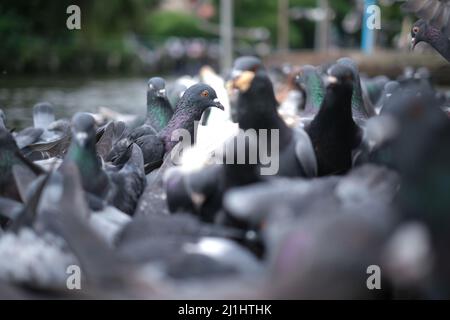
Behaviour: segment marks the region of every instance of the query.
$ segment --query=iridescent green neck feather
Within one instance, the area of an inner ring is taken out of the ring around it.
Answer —
[[[158,132],[164,128],[169,122],[173,115],[173,111],[167,98],[163,97],[159,97],[148,94],[147,105],[147,116],[146,123],[152,126]]]

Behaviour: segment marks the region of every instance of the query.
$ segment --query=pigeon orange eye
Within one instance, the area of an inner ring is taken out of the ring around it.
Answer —
[[[209,95],[209,92],[206,90],[202,92],[201,95],[201,96],[206,97],[210,96]]]
[[[419,31],[419,27],[414,27],[413,30],[414,33],[418,33]]]

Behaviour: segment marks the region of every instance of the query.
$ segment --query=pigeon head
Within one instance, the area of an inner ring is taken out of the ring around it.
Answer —
[[[356,78],[355,75],[358,75],[359,73],[359,69],[357,63],[352,59],[348,57],[344,57],[338,60],[337,59],[337,64],[339,64],[347,67],[350,68],[355,78]]]
[[[163,98],[166,97],[165,81],[163,78],[157,77],[153,77],[148,80],[148,85],[147,90],[148,94],[154,96]]]
[[[354,76],[352,71],[349,67],[342,65],[338,64],[331,67],[328,71],[325,80],[328,88],[332,88],[334,90],[352,92],[353,88]]]
[[[321,83],[320,75],[316,67],[315,67],[311,65],[305,65],[301,67],[300,71],[295,78],[295,82],[300,89],[304,92],[306,92],[308,87],[310,88],[316,86],[317,82]]]
[[[228,91],[232,91],[234,89],[238,89],[242,93],[248,91],[252,84],[252,82],[258,72],[265,72],[264,66],[259,58],[251,56],[244,56],[236,59],[235,61],[227,83],[227,87]]]
[[[386,104],[391,98],[397,89],[398,90],[400,87],[400,83],[396,81],[390,81],[386,83],[384,87],[384,93],[382,99],[382,105]],[[381,113],[383,109],[382,107],[381,111]]]
[[[384,87],[385,95],[386,93],[387,97],[390,97],[400,86],[399,82],[395,81],[390,81],[386,83]]]
[[[96,130],[96,124],[94,118],[90,114],[86,113],[76,113],[72,119],[72,132],[73,138],[76,143],[81,146],[85,146],[91,142],[95,142]]]
[[[303,94],[306,99],[311,99],[312,104],[316,107],[320,107],[323,99],[324,91],[323,82],[320,74],[317,68],[311,65],[302,66],[298,74],[295,79],[295,84],[299,87]]]
[[[426,40],[426,36],[428,29],[428,24],[425,20],[421,19],[420,18],[413,26],[411,30],[412,42],[412,49],[414,50],[417,44],[421,42]]]
[[[179,102],[177,108],[190,108],[195,107],[195,108],[203,111],[210,107],[215,107],[224,110],[223,106],[220,102],[214,89],[208,85],[200,83],[192,86],[187,89],[182,97]]]
[[[301,68],[295,79],[296,84],[303,89],[307,86],[308,80],[309,79],[314,76],[318,74],[317,70],[314,66],[310,65],[305,65],[301,67]]]
[[[55,121],[55,119],[54,108],[52,104],[48,102],[40,102],[42,103],[38,103],[33,106],[33,117],[34,127],[37,128],[47,129],[48,125],[53,122]]]
[[[258,58],[253,56],[244,56],[236,59],[234,62],[231,76],[233,77],[233,72],[237,72],[250,71],[256,72],[261,69],[264,69],[261,59]]]
[[[34,115],[38,113],[48,113],[50,114],[54,112],[54,109],[52,104],[48,102],[40,102],[42,103],[38,103],[33,106],[33,113]]]

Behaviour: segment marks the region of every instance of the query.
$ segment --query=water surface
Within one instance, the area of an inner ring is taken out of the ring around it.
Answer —
[[[57,117],[71,117],[76,111],[83,111],[96,112],[100,106],[107,107],[119,112],[131,114],[145,114],[146,88],[147,78],[111,78],[83,79],[35,77],[9,78],[2,76],[0,80],[0,107],[5,111],[7,118],[7,124],[9,128],[21,128],[32,125],[32,108],[35,103],[46,101],[53,103]]]

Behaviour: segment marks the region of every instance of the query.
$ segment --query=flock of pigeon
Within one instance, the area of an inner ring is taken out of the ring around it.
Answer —
[[[450,150],[449,96],[434,87],[427,69],[409,69],[395,81],[384,77],[368,78],[360,75],[357,64],[349,57],[319,66],[306,65],[291,69],[289,77],[281,77],[265,67],[259,58],[246,56],[236,59],[226,82],[206,68],[202,74],[203,83],[166,85],[164,79],[155,76],[147,82],[147,118],[123,122],[119,117],[105,122],[96,114],[76,113],[71,120],[55,120],[54,107],[49,103],[38,103],[33,110],[34,126],[18,132],[9,128],[6,115],[0,111],[0,298],[166,298],[189,299],[243,298],[264,299],[296,298],[448,298],[450,294],[450,256],[447,251],[450,238]],[[250,150],[259,149],[266,143],[276,147],[268,153],[277,156],[278,168],[274,174],[261,174],[268,164],[259,154],[254,162],[249,159]],[[190,148],[181,150],[185,139],[176,133],[180,130],[188,134]],[[81,281],[72,283],[76,266],[80,268]],[[218,163],[217,154],[234,156]],[[243,151],[245,161],[237,161]],[[251,129],[257,134],[245,135]]]

